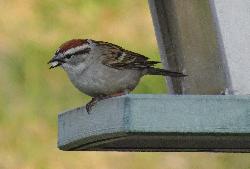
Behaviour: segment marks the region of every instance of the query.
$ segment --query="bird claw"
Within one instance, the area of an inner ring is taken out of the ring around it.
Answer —
[[[89,115],[90,113],[90,112],[92,109],[93,105],[89,104],[86,104],[86,110]]]
[[[96,105],[98,101],[104,100],[110,98],[120,96],[126,94],[126,92],[119,92],[121,93],[117,93],[110,95],[101,95],[97,97],[92,98],[91,101],[86,104],[86,110],[89,115],[93,107],[94,106]]]
[[[92,100],[86,104],[86,110],[89,115],[91,111],[93,106],[95,106],[98,100],[97,98],[92,98]]]

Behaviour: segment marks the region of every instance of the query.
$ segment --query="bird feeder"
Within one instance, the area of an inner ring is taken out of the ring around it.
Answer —
[[[167,78],[170,95],[128,95],[101,101],[95,106],[90,114],[82,107],[60,113],[58,119],[58,148],[67,151],[202,151],[237,152],[250,152],[250,59],[249,55],[250,51],[250,31],[249,14],[250,2],[243,0],[205,0],[201,1],[191,0],[149,0],[149,4],[161,57],[164,66],[169,69],[183,72],[189,76],[181,80],[177,79]]]

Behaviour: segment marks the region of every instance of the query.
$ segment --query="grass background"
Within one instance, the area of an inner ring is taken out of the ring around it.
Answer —
[[[112,42],[131,50],[145,55],[155,60],[159,60],[159,56],[147,1],[143,0],[62,0],[58,1],[52,0],[0,0],[0,108],[0,169],[81,169],[85,168],[90,169],[123,169],[154,168],[158,169],[167,168],[174,169],[209,168],[231,169],[235,168],[240,169],[250,168],[250,154],[197,153],[142,153],[64,152],[57,150],[57,112],[59,112],[85,104],[90,99],[77,91],[71,84],[62,70],[58,69],[52,71],[48,69],[47,61],[51,58],[58,47],[62,42],[74,38],[90,38]],[[164,79],[160,77],[144,77],[134,93],[163,93],[167,92]]]

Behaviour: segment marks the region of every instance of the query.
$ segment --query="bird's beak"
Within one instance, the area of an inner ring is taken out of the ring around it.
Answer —
[[[51,69],[59,66],[63,64],[64,63],[66,62],[61,58],[59,58],[56,54],[52,59],[48,61],[48,64],[52,64],[51,65],[49,69]]]

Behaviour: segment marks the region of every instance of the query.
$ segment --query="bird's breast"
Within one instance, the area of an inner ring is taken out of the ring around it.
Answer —
[[[70,76],[70,79],[75,86],[77,88],[84,93],[93,97],[103,94],[108,95],[124,91],[125,90],[132,90],[135,88],[139,81],[141,77],[142,76],[141,71],[135,70],[119,70],[112,68],[106,66],[101,64],[97,64],[89,67],[85,71],[76,73],[76,74]]]

